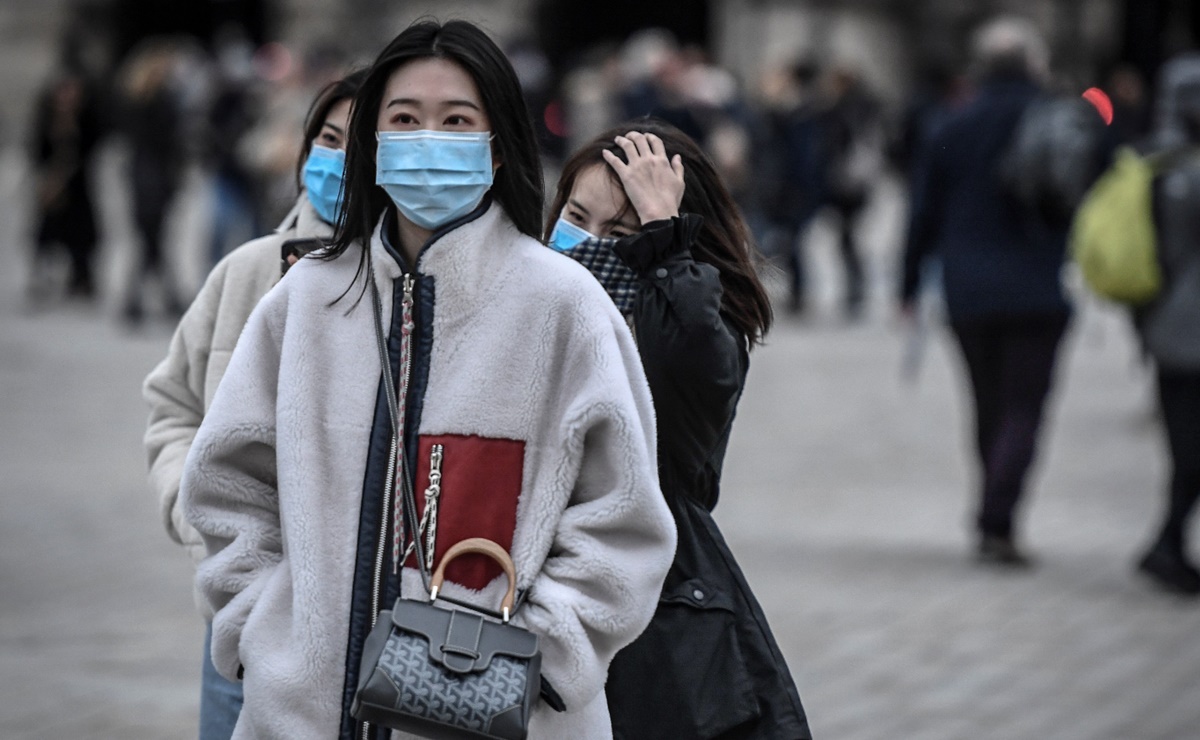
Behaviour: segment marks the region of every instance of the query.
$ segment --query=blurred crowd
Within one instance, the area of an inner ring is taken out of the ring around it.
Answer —
[[[780,308],[800,315],[812,306],[813,276],[806,275],[805,232],[818,214],[834,227],[842,275],[840,303],[849,319],[862,315],[868,271],[860,232],[862,217],[886,176],[907,179],[922,141],[939,120],[971,97],[971,80],[965,65],[927,64],[917,71],[906,101],[881,96],[855,65],[801,53],[764,68],[756,80],[744,80],[713,62],[701,47],[679,44],[668,31],[646,28],[621,43],[599,44],[581,51],[558,69],[532,41],[514,40],[506,48],[520,79],[541,138],[548,183],[554,183],[560,163],[577,145],[619,121],[648,115],[663,119],[693,137],[714,160],[751,225],[760,252],[787,277]],[[207,45],[185,37],[148,38],[132,50],[109,72],[90,68],[68,40],[38,103],[29,134],[39,182],[28,301],[39,306],[63,294],[87,300],[96,296],[95,263],[99,221],[88,185],[97,147],[109,135],[128,146],[131,216],[141,245],[119,298],[123,319],[135,325],[143,316],[142,288],[155,285],[165,312],[177,316],[194,286],[179,285],[164,258],[163,225],[189,166],[199,171],[208,184],[212,212],[206,223],[210,267],[232,247],[275,226],[297,194],[297,135],[315,90],[371,56],[332,47],[301,49],[277,42],[255,46],[237,26],[228,26]],[[1147,86],[1134,69],[1115,68],[1105,85],[1117,110],[1113,127],[1126,141],[1142,137],[1148,127]],[[54,282],[56,249],[70,256],[65,286]]]
[[[179,318],[196,286],[181,285],[172,252],[180,246],[169,241],[169,218],[178,213],[176,201],[192,173],[199,173],[211,213],[204,218],[207,265],[211,267],[232,248],[273,228],[289,209],[297,191],[298,135],[315,92],[342,75],[347,63],[345,53],[327,46],[299,52],[277,42],[257,46],[235,25],[219,31],[209,48],[190,37],[169,36],[145,38],[109,71],[89,64],[72,34],[64,40],[58,62],[38,98],[30,127],[31,157],[37,183],[27,301],[34,308],[62,298],[89,301],[98,298],[97,250],[103,239],[94,174],[101,144],[112,143],[123,152],[122,181],[127,184],[129,214],[137,242],[136,255],[118,290],[121,318],[132,327],[143,322],[148,300],[170,318]]]

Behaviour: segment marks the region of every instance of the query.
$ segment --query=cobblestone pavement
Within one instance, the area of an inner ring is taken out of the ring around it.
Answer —
[[[730,450],[718,519],[762,601],[787,657],[819,740],[921,739],[1176,740],[1200,737],[1200,604],[1157,593],[1134,576],[1131,563],[1158,516],[1165,465],[1147,377],[1137,365],[1131,336],[1119,313],[1090,303],[1084,306],[1069,335],[1027,509],[1025,537],[1040,565],[1028,574],[981,570],[968,559],[972,471],[967,463],[963,390],[952,346],[936,331],[915,384],[898,378],[904,337],[879,306],[862,324],[843,324],[827,306],[808,322],[781,320],[767,347],[757,351]],[[111,738],[125,740],[195,737],[202,623],[192,610],[189,563],[165,535],[143,476],[141,379],[165,351],[170,327],[157,323],[136,334],[118,326],[111,300],[96,308],[66,306],[31,315],[19,307],[20,269],[0,275],[0,738]],[[0,200],[0,258],[9,266],[22,264],[14,203]],[[116,224],[105,275],[119,274],[122,231]],[[831,273],[828,246],[818,233],[813,251],[818,274]],[[875,262],[886,261],[887,241],[872,241]],[[4,196],[20,195],[12,177],[0,181]]]

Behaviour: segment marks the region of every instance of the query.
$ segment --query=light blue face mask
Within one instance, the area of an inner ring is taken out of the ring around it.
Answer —
[[[553,230],[547,245],[558,251],[565,252],[575,247],[587,239],[596,239],[596,236],[576,225],[560,217]]]
[[[378,132],[376,183],[384,188],[401,213],[414,224],[425,229],[434,230],[471,212],[481,201],[494,182],[489,132],[444,132],[423,130],[408,132]]]
[[[316,145],[312,145],[303,173],[303,180],[308,199],[321,219],[330,224],[336,224],[341,205],[341,196],[345,166],[345,151]]]
[[[618,255],[614,248],[620,239],[598,237],[560,217],[555,226],[547,245],[585,266],[600,283],[623,314],[628,314],[633,308],[638,290],[637,275]]]

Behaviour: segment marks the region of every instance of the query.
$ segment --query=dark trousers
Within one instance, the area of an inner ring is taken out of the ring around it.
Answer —
[[[860,216],[867,203],[866,193],[856,193],[835,198],[831,204],[838,216],[839,250],[845,277],[845,289],[844,300],[847,311],[853,313],[860,309],[864,298],[864,271],[855,233]]]
[[[982,493],[977,525],[980,533],[1008,537],[1012,535],[1014,514],[1022,494],[1027,473],[1033,460],[1045,402],[1049,392],[1058,351],[1068,320],[1066,314],[1020,316],[951,322],[967,367],[975,407],[976,439],[982,477]]]
[[[1177,556],[1185,556],[1186,522],[1200,495],[1200,371],[1165,371],[1160,369],[1158,373],[1159,398],[1172,468],[1167,510],[1157,545]]]

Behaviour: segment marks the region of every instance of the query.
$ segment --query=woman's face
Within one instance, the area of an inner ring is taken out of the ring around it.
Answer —
[[[330,108],[326,116],[321,129],[310,144],[323,146],[332,149],[344,150],[346,143],[346,133],[349,123],[351,108],[351,99],[347,98],[339,101]]]
[[[616,180],[607,164],[599,163],[581,170],[576,178],[560,217],[598,237],[620,238],[637,232],[641,225],[635,210],[630,206],[623,190]]]
[[[408,62],[394,71],[388,79],[380,105],[377,126],[377,131],[415,131],[419,130],[475,132],[490,131],[490,123],[480,95],[473,80],[467,72],[456,63],[443,58],[429,57]]]

